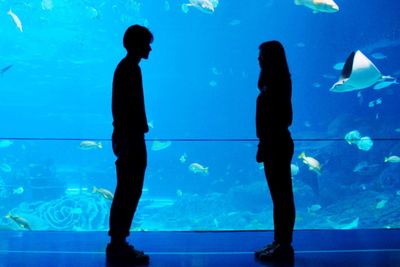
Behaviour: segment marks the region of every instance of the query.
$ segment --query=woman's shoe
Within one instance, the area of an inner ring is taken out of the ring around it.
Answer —
[[[282,261],[292,261],[294,258],[294,250],[292,246],[290,245],[275,244],[272,248],[261,253],[257,256],[258,259],[262,261],[277,261],[275,260]]]

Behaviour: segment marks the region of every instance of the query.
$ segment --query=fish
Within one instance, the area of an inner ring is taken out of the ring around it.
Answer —
[[[158,151],[163,150],[171,146],[172,142],[170,141],[162,141],[154,140],[152,143],[151,150],[154,151]]]
[[[361,137],[357,144],[357,147],[361,150],[365,151],[369,151],[372,147],[373,146],[373,142],[371,138],[368,136],[363,136],[365,137]]]
[[[338,81],[331,87],[330,92],[340,93],[364,89],[370,87],[379,82],[389,82],[397,79],[390,76],[383,75],[371,61],[359,50],[352,52],[348,57],[342,70],[341,75]]]
[[[13,146],[13,141],[9,140],[0,140],[0,148],[6,148],[11,146],[12,144]]]
[[[334,229],[347,230],[353,229],[357,229],[359,224],[359,216],[352,221],[352,222],[345,224],[341,224],[334,222],[333,222],[328,219],[328,222],[331,223],[331,224]]]
[[[339,6],[332,0],[296,0],[293,2],[297,5],[303,5],[313,10],[313,13],[323,12],[324,13],[334,13],[339,11]]]
[[[108,190],[103,188],[98,188],[95,186],[93,186],[92,194],[93,193],[97,193],[101,195],[104,199],[109,200],[113,200],[114,195]]]
[[[303,159],[303,163],[307,165],[309,168],[309,170],[314,171],[318,176],[321,175],[321,169],[322,167],[318,160],[314,159],[316,158],[306,156],[304,151],[298,157],[299,159]]]
[[[235,20],[231,20],[229,23],[230,26],[236,26],[241,24],[241,21],[237,19],[233,19]]]
[[[177,197],[182,197],[183,195],[183,191],[179,189],[177,189],[176,192]]]
[[[20,195],[24,192],[24,188],[22,187],[23,186],[19,187],[15,189],[13,189],[13,194]]]
[[[357,144],[361,138],[361,136],[360,132],[356,130],[351,130],[353,131],[348,132],[345,136],[344,138],[347,143],[351,145],[353,144]]]
[[[187,154],[185,153],[181,155],[179,159],[179,160],[182,164],[186,162],[187,160]]]
[[[154,128],[154,121],[152,120],[149,122],[147,122],[148,127],[152,129]]]
[[[390,86],[394,84],[399,84],[395,78],[394,80],[384,81],[376,83],[373,87],[373,89],[377,90],[381,90],[382,89]]]
[[[309,207],[307,207],[307,212],[310,213],[314,213],[318,211],[322,208],[321,205],[317,204],[314,204]]]
[[[212,87],[216,87],[218,85],[216,81],[213,80],[209,82],[209,86]]]
[[[380,165],[378,164],[370,164],[366,161],[361,161],[353,168],[353,172],[358,174],[361,175],[371,175],[376,173],[379,171]]]
[[[10,173],[12,170],[12,168],[9,164],[5,163],[1,163],[0,166],[0,170],[4,171],[2,172]]]
[[[102,149],[103,147],[101,142],[91,141],[82,141],[80,144],[80,149],[85,150],[98,149]]]
[[[12,67],[14,65],[9,65],[5,67],[0,70],[0,74],[2,75]]]
[[[385,157],[384,159],[385,164],[386,162],[393,163],[400,163],[400,157],[395,155],[391,155],[393,156]]]
[[[6,13],[11,16],[18,29],[22,32],[23,32],[22,24],[20,20],[17,15],[12,12],[11,7],[10,10]]]
[[[344,62],[338,62],[340,63],[336,63],[333,67],[333,69],[341,71],[343,68],[345,64]]]
[[[387,202],[389,201],[387,199],[383,199],[379,201],[376,205],[376,209],[381,209],[385,207]]]
[[[208,167],[204,167],[204,166],[198,163],[191,163],[189,166],[189,170],[194,173],[196,174],[199,173],[204,175],[208,175],[209,171],[209,168]]]
[[[387,58],[387,56],[380,52],[375,52],[377,53],[373,53],[371,56],[374,58],[379,60]]]
[[[306,46],[305,43],[301,42],[297,42],[299,43],[296,43],[296,47],[300,48],[304,48]]]
[[[291,164],[291,174],[292,176],[296,176],[299,172],[299,168],[297,164]]]
[[[30,224],[26,219],[21,217],[17,215],[14,216],[9,213],[9,214],[6,215],[6,218],[13,220],[14,222],[18,224],[19,227],[29,230],[32,230]]]
[[[214,13],[215,9],[218,5],[219,1],[217,0],[189,0],[190,3],[184,4],[182,4],[181,8],[184,13],[188,13],[189,9],[189,7],[194,7],[203,12],[204,13],[210,14]]]
[[[321,86],[321,84],[317,82],[315,82],[311,85],[316,88],[320,88]]]
[[[170,9],[170,3],[168,1],[164,1],[164,9],[165,11],[169,11]]]
[[[52,10],[54,6],[53,1],[51,0],[42,0],[41,3],[41,8],[44,10]]]

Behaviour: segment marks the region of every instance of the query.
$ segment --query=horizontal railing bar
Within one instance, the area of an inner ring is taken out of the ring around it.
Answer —
[[[169,138],[146,138],[146,141],[166,141],[189,142],[248,142],[259,141],[255,138]],[[40,138],[32,137],[34,138],[24,137],[0,137],[0,140],[30,141],[84,141],[88,140],[93,141],[111,141],[111,138],[54,138],[50,137]],[[294,142],[306,141],[304,142],[313,141],[311,142],[320,141],[345,141],[345,138],[293,138]],[[400,141],[400,138],[371,138],[372,140],[377,141]],[[355,140],[361,140],[359,139],[352,139]]]

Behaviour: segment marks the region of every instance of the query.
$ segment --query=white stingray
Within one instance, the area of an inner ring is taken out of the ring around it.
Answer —
[[[364,89],[374,85],[378,82],[391,81],[395,80],[395,78],[388,76],[384,76],[370,60],[359,50],[355,51],[357,52],[352,52],[345,62],[339,81],[334,84],[330,90],[330,91],[335,92],[345,92]]]

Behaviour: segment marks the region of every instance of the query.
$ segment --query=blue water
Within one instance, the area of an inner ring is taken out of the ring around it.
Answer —
[[[148,26],[155,36],[149,60],[141,61],[148,121],[153,125],[146,136],[149,154],[144,193],[133,226],[134,230],[219,230],[272,229],[272,206],[262,170],[255,161],[255,102],[258,92],[256,86],[259,69],[257,60],[259,43],[273,39],[281,40],[285,47],[293,82],[293,98],[294,120],[291,130],[296,143],[293,164],[300,170],[293,178],[297,211],[296,229],[400,228],[400,162],[384,162],[385,157],[400,156],[399,84],[394,84],[381,90],[369,88],[341,93],[328,91],[340,76],[340,70],[334,70],[334,65],[345,61],[352,51],[361,50],[383,74],[397,78],[400,74],[400,22],[398,15],[399,4],[395,1],[336,1],[340,9],[337,13],[314,13],[309,7],[296,5],[291,1],[266,0],[240,1],[221,0],[213,13],[208,14],[191,6],[186,14],[181,8],[185,1],[82,1],[44,0],[40,1],[0,1],[0,70],[4,70],[0,77],[0,216],[0,229],[24,230],[14,219],[4,217],[8,214],[25,219],[32,230],[107,230],[110,201],[101,194],[93,191],[93,187],[114,191],[115,183],[114,156],[110,148],[111,122],[111,86],[114,69],[125,53],[121,42],[126,27],[136,23]],[[344,136],[353,129],[372,139],[374,145],[367,152],[345,142]],[[317,160],[322,166],[319,176],[298,158],[301,152]],[[196,162],[208,168],[208,175],[191,172],[188,166]],[[103,147],[83,150],[79,143],[86,140],[101,142]],[[158,151],[151,149],[154,141],[171,141],[171,145]],[[22,33],[8,13],[10,8],[22,23]]]

